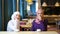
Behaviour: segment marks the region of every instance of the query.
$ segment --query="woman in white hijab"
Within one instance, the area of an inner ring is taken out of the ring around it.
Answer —
[[[20,13],[18,12],[14,12],[11,17],[11,19],[8,23],[7,27],[7,31],[19,31],[20,29],[19,25],[20,21]]]

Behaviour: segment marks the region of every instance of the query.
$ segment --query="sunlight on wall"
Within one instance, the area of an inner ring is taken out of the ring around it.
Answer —
[[[38,9],[38,0],[36,2],[36,13]]]

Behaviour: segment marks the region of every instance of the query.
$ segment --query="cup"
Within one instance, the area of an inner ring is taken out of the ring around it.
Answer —
[[[41,29],[37,29],[37,31],[41,31]]]

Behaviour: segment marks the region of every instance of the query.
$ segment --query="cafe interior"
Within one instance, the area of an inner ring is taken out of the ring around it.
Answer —
[[[7,24],[10,19],[11,19],[11,15],[14,13],[12,12],[19,11],[21,16],[20,19],[22,21],[24,21],[20,23],[20,29],[21,33],[23,31],[30,31],[32,24],[32,23],[36,16],[36,11],[37,13],[38,8],[42,8],[43,10],[43,15],[44,13],[43,18],[47,20],[47,24],[45,23],[44,23],[46,27],[47,25],[46,29],[47,27],[46,33],[48,31],[49,33],[49,31],[53,32],[51,31],[60,33],[60,0],[0,0],[0,31],[6,31],[7,27]]]

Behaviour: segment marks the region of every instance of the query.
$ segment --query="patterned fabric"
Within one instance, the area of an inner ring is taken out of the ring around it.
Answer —
[[[41,29],[41,31],[44,31],[45,30],[43,22],[44,21],[40,21],[40,24],[37,24],[35,21],[35,19],[32,24],[31,32],[32,31],[36,31],[37,29]]]

